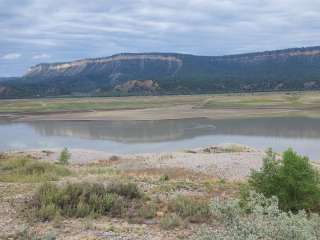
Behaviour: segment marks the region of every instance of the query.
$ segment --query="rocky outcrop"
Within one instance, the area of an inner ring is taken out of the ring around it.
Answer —
[[[85,74],[90,72],[95,71],[96,74],[100,72],[104,72],[114,76],[116,71],[117,72],[119,68],[120,70],[122,65],[130,64],[135,63],[140,71],[143,71],[146,65],[151,62],[158,62],[166,64],[167,66],[173,73],[179,69],[182,65],[182,61],[175,56],[168,56],[160,54],[120,54],[105,58],[91,59],[80,60],[72,62],[65,63],[45,64],[41,64],[34,66],[29,69],[25,75],[25,77],[48,77],[46,78],[57,76],[75,76],[79,74]]]
[[[156,81],[150,80],[141,80],[143,81],[136,80],[132,80],[123,84],[115,86],[113,90],[118,91],[122,93],[127,93],[142,92],[153,93],[159,90],[160,90],[160,88]]]

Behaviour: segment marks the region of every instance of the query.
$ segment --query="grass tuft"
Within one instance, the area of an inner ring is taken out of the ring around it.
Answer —
[[[66,167],[47,162],[38,161],[33,159],[29,157],[21,156],[16,157],[12,156],[9,156],[3,159],[0,159],[0,182],[34,182],[53,181],[57,180],[61,177],[70,175],[70,171]]]
[[[200,199],[193,197],[189,197],[181,195],[179,195],[179,196],[173,199],[169,204],[169,209],[174,212],[181,217],[188,220],[190,222],[206,222],[210,216],[210,212],[209,205],[208,201],[201,199]]]
[[[180,226],[183,224],[183,219],[182,221],[181,217],[174,213],[170,214],[167,214],[163,217],[161,218],[160,223],[161,228],[167,230],[171,230]]]
[[[113,183],[108,186],[107,191],[111,193],[115,193],[121,196],[131,199],[137,198],[141,198],[142,197],[142,193],[140,191],[138,187],[135,183]]]

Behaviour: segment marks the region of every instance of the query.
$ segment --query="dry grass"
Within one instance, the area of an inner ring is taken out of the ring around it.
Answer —
[[[28,156],[13,156],[3,155],[0,161],[0,182],[38,182],[58,180],[59,178],[67,176],[71,174],[68,168],[63,166],[52,163],[40,161],[34,159]]]

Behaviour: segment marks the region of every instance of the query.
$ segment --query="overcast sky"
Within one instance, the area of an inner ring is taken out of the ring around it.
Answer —
[[[23,74],[29,66],[43,62],[67,61],[82,58],[107,56],[122,52],[175,52],[205,55],[219,55],[295,47],[320,45],[320,0],[149,0],[0,0],[0,76],[13,76]]]

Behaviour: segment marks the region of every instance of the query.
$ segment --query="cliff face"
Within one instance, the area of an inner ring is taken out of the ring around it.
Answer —
[[[0,92],[0,97],[64,95],[73,94],[102,95],[133,94],[146,93],[150,94],[183,93],[197,93],[243,91],[301,90],[308,89],[320,89],[320,47],[310,47],[275,51],[225,56],[198,56],[170,53],[120,54],[105,58],[87,59],[64,63],[42,64],[31,67],[25,75],[19,79],[0,82],[0,87],[7,90]]]
[[[177,72],[182,65],[182,60],[174,56],[159,54],[121,54],[105,58],[80,60],[72,62],[49,64],[40,64],[30,68],[27,72],[24,77],[29,78],[44,78],[65,77],[69,77],[83,75],[104,76],[114,81],[115,81],[123,75],[130,75],[135,73],[146,74],[149,72],[154,72],[168,76],[173,75]]]

